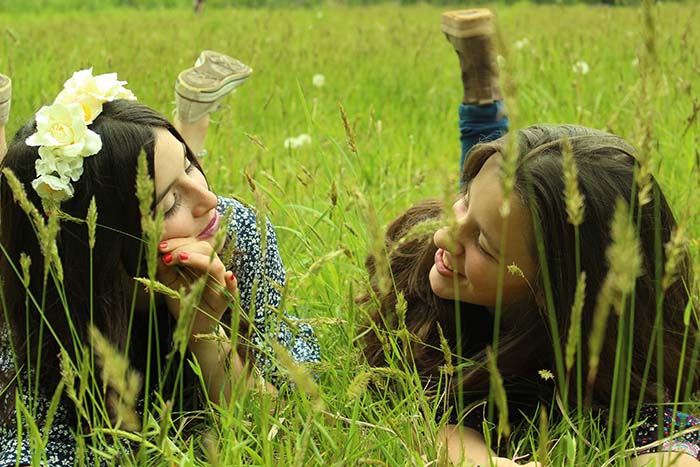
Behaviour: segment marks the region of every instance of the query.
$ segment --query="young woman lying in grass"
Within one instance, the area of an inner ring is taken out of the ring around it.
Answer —
[[[415,205],[390,225],[386,237],[388,270],[373,256],[368,261],[373,293],[364,299],[369,306],[375,306],[364,349],[370,365],[404,362],[417,371],[431,392],[447,395],[439,413],[449,413],[449,420],[439,434],[453,463],[510,465],[514,462],[494,455],[482,437],[484,408],[475,406],[506,390],[508,405],[500,404],[498,411],[512,422],[536,417],[538,407],[562,418],[560,407],[601,415],[601,424],[613,438],[625,433],[633,420],[642,423],[632,431],[634,466],[662,459],[665,465],[699,465],[700,443],[697,430],[700,420],[678,411],[677,401],[686,401],[698,387],[697,345],[698,323],[688,292],[692,285],[687,251],[675,233],[678,227],[662,191],[652,176],[640,187],[635,174],[641,168],[632,147],[618,136],[574,125],[534,126],[494,140],[508,130],[491,55],[490,34],[491,14],[483,9],[446,13],[442,28],[456,48],[462,65],[465,98],[460,110],[464,162],[461,193],[452,206],[455,221],[428,236],[410,233],[423,222],[443,220],[444,208],[440,201],[428,201]],[[387,344],[391,331],[404,326],[414,337],[405,353]],[[446,373],[446,352],[440,341],[443,334],[458,368]],[[555,382],[542,380],[541,369],[553,373]],[[503,384],[493,383],[495,363]],[[395,310],[405,298],[405,318]]]
[[[270,221],[258,220],[254,211],[233,199],[218,197],[212,192],[192,150],[202,151],[209,115],[221,99],[248,78],[252,69],[218,52],[203,52],[196,66],[180,74],[177,84],[177,128],[135,98],[114,75],[92,76],[90,69],[78,72],[69,80],[52,106],[41,108],[34,120],[20,130],[9,146],[0,183],[0,233],[3,318],[2,323],[0,465],[27,465],[34,459],[54,466],[86,461],[77,451],[73,431],[88,431],[106,424],[133,430],[140,422],[133,409],[143,404],[143,398],[173,400],[177,409],[192,408],[197,380],[179,356],[187,349],[186,358],[198,361],[208,402],[226,404],[237,392],[260,385],[273,393],[278,379],[272,343],[285,348],[298,363],[318,361],[319,349],[311,329],[279,314],[285,274]],[[71,380],[65,374],[84,374],[77,384],[87,395],[59,393],[58,406],[43,447],[27,430],[31,423],[49,424],[51,398]],[[117,351],[123,353],[140,376],[121,376],[119,381],[101,380],[101,375],[119,374],[112,359]],[[158,281],[179,294],[151,295],[133,278],[149,276],[149,269]],[[136,194],[138,160],[143,151],[151,184],[146,180],[142,206]],[[94,199],[97,222],[86,222]],[[101,372],[90,363],[97,360],[110,367]],[[28,411],[14,409],[23,404]]]

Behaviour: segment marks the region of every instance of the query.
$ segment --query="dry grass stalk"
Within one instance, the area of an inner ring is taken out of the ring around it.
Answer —
[[[31,257],[26,254],[23,251],[20,255],[20,263],[22,274],[22,284],[28,291],[29,287],[31,278]]]
[[[354,377],[347,389],[346,394],[349,400],[353,402],[356,400],[366,391],[367,387],[373,376],[373,372],[368,370],[367,370],[360,373]]]
[[[67,395],[73,402],[80,416],[87,420],[88,418],[85,408],[83,404],[87,386],[86,382],[81,380],[73,365],[71,360],[65,349],[61,349],[59,356],[59,361],[62,379]],[[88,357],[89,353],[83,351],[83,358],[82,365],[89,365]],[[79,380],[79,389],[76,391],[76,380]]]
[[[352,153],[357,154],[357,149],[355,141],[355,136],[354,131],[347,118],[343,105],[339,101],[339,108],[345,131],[348,141],[348,147]]]
[[[612,307],[618,315],[622,313],[625,300],[634,290],[636,279],[640,275],[642,264],[639,241],[634,226],[630,221],[627,204],[622,200],[618,198],[611,226],[611,243],[606,252],[609,269],[598,296],[595,309],[591,334],[589,338],[589,364],[588,385],[590,390],[595,380],[599,364],[600,355],[607,328],[608,318]]]
[[[192,328],[198,311],[196,306],[200,303],[203,292],[207,284],[208,276],[203,274],[191,284],[189,292],[182,287],[179,292],[180,298],[180,306],[178,318],[172,338],[173,340],[173,351],[178,351],[182,359],[192,334]]]
[[[581,322],[583,307],[585,301],[586,275],[585,271],[582,271],[578,280],[570,317],[570,321],[565,350],[565,367],[568,374],[573,366],[577,348],[581,338]]]
[[[442,328],[438,322],[437,327],[439,333],[440,347],[443,354],[445,360],[445,364],[442,368],[443,372],[448,376],[452,376],[455,372],[455,368],[453,362],[453,355],[449,343],[445,337]]]
[[[315,410],[320,411],[325,409],[325,405],[321,396],[321,392],[312,375],[306,367],[295,362],[290,355],[288,351],[277,342],[273,341],[270,344],[275,353],[280,367],[286,370],[291,379],[296,385],[299,391],[307,395],[311,401]]]
[[[96,238],[96,231],[98,214],[97,210],[96,203],[94,196],[93,196],[90,202],[88,209],[86,221],[87,226],[88,230],[88,240],[90,250],[94,249],[95,242]]]
[[[666,255],[666,261],[664,267],[664,274],[662,280],[662,290],[665,292],[678,278],[680,272],[680,268],[685,257],[684,253],[686,252],[688,241],[684,228],[679,225],[674,231],[668,243],[664,246]]]
[[[140,421],[135,409],[138,397],[141,391],[142,379],[139,373],[135,370],[131,369],[128,359],[102,335],[96,327],[91,326],[89,330],[91,342],[98,364],[101,369],[101,377],[103,385],[102,392],[106,393],[107,385],[115,392],[108,394],[107,401],[117,416],[116,425],[121,426],[125,429],[135,431],[140,429]]]
[[[498,411],[497,435],[499,444],[502,436],[507,438],[510,434],[510,430],[508,410],[507,397],[502,378],[497,367],[496,359],[490,346],[487,349],[487,362],[490,378],[490,385],[496,407]]]
[[[146,260],[149,278],[155,279],[158,261],[158,245],[163,227],[164,220],[162,212],[157,212],[154,219],[151,209],[154,197],[154,183],[149,174],[147,156],[144,150],[140,152],[137,164],[136,191],[136,195],[139,202],[139,208],[141,216],[141,225],[143,237],[147,245],[146,252]]]
[[[579,226],[583,221],[585,210],[585,199],[580,191],[577,178],[578,172],[576,166],[570,141],[565,138],[563,145],[562,161],[564,181],[564,194],[568,219],[569,223],[575,226]]]

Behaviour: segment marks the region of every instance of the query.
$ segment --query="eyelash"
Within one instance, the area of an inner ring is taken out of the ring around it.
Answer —
[[[490,258],[493,258],[492,255],[487,252],[482,246],[479,242],[477,236],[476,243],[477,247],[482,254]]]
[[[166,219],[172,215],[180,206],[180,198],[177,192],[173,192],[174,202],[172,206],[164,213],[164,218]],[[192,170],[196,168],[190,160],[188,165],[185,170],[185,173],[188,174],[192,172]]]

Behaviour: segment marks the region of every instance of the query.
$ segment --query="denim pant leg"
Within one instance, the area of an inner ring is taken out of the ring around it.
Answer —
[[[460,173],[460,178],[467,155],[474,145],[480,142],[491,141],[500,137],[508,131],[508,119],[504,111],[504,105],[503,101],[497,101],[492,104],[482,105],[471,105],[461,104],[459,108],[459,122],[461,146]]]

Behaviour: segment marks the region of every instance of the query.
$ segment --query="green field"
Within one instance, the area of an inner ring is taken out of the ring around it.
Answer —
[[[462,90],[456,56],[440,31],[440,7],[421,5],[405,7],[387,5],[357,8],[327,7],[304,9],[210,9],[197,18],[188,10],[109,10],[93,13],[0,14],[0,72],[12,76],[14,89],[9,137],[42,105],[52,101],[72,71],[92,66],[97,73],[116,71],[142,101],[170,117],[174,108],[172,87],[178,71],[190,66],[202,48],[226,52],[253,66],[255,75],[226,102],[231,107],[216,114],[207,145],[210,155],[203,166],[217,194],[237,196],[257,204],[264,198],[270,219],[276,226],[288,275],[287,311],[314,321],[324,355],[311,395],[301,391],[284,399],[274,415],[256,394],[225,411],[208,409],[198,416],[174,417],[168,431],[156,421],[134,439],[146,440],[134,463],[154,465],[434,465],[439,456],[435,439],[437,427],[412,375],[404,376],[401,384],[413,397],[397,400],[364,390],[369,375],[358,349],[358,325],[365,317],[354,303],[354,297],[368,286],[364,260],[372,242],[391,219],[415,201],[428,197],[443,197],[457,189],[459,143],[456,118]],[[700,154],[700,101],[699,8],[697,4],[664,4],[653,7],[655,35],[654,54],[646,54],[645,39],[651,36],[639,8],[533,6],[525,4],[496,8],[513,127],[539,123],[576,123],[612,131],[637,144],[645,130],[652,129],[651,165],[682,223],[696,240],[700,231]],[[571,441],[547,444],[553,465],[598,465],[630,445],[611,440],[599,441],[599,453],[587,446],[568,426],[550,427],[550,438]],[[535,431],[510,444],[508,454],[537,452],[541,442]],[[285,138],[309,133],[312,143],[296,149],[286,149]],[[338,105],[343,104],[356,150],[351,150]],[[590,66],[588,74],[576,74],[572,66],[582,60]],[[193,433],[182,434],[183,425],[197,423],[208,420]],[[321,73],[326,78],[323,88],[312,85],[313,75]],[[568,444],[577,444],[576,457],[565,462]],[[697,259],[697,240],[690,241]],[[252,185],[263,196],[253,196]]]

